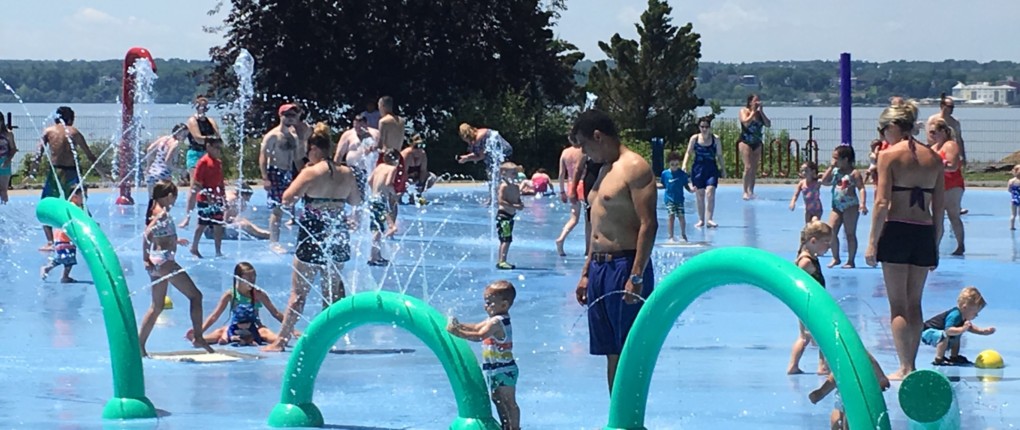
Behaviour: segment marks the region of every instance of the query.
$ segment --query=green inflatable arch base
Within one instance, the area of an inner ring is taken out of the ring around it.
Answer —
[[[450,335],[446,330],[447,320],[441,313],[417,298],[386,291],[360,293],[340,300],[318,315],[299,339],[290,355],[281,390],[281,399],[271,412],[267,423],[272,427],[323,427],[324,421],[321,412],[312,400],[315,381],[320,368],[329,351],[339,338],[352,329],[367,324],[386,324],[403,328],[424,342],[440,361],[450,381],[457,405],[458,416],[448,428],[452,430],[499,430],[500,426],[492,416],[488,392],[477,360],[467,341]]]
[[[803,322],[828,360],[842,398],[851,429],[888,430],[890,425],[885,402],[867,352],[850,322],[829,294],[805,272],[790,262],[764,251],[753,248],[735,247],[712,250],[691,259],[668,275],[653,291],[638,314],[623,348],[613,386],[607,430],[644,430],[644,420],[651,377],[659,354],[673,323],[692,302],[707,291],[718,286],[734,284],[748,284],[763,289],[787,305]]]
[[[137,328],[130,296],[119,260],[112,245],[96,223],[82,210],[66,200],[55,198],[45,198],[37,205],[36,214],[40,222],[53,227],[63,229],[82,255],[91,273],[99,296],[110,352],[113,380],[113,398],[106,403],[101,418],[113,420],[148,419],[157,417],[155,407],[145,395],[144,378]]]

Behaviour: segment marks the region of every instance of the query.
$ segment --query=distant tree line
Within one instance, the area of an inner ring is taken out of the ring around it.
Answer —
[[[369,3],[350,0],[263,1],[223,0],[215,8],[230,8],[222,25],[206,31],[223,34],[225,43],[210,50],[210,61],[157,60],[156,103],[187,103],[200,93],[223,105],[235,99],[237,83],[231,66],[242,48],[255,57],[255,100],[247,114],[251,140],[274,121],[276,106],[283,102],[299,101],[310,110],[310,121],[326,120],[337,132],[349,126],[352,116],[381,95],[392,95],[413,132],[424,134],[435,171],[482,175],[481,165],[457,165],[453,156],[467,149],[456,133],[459,122],[497,129],[514,144],[514,160],[526,166],[529,173],[540,167],[554,170],[573,115],[590,102],[611,114],[623,132],[625,143],[647,155],[649,136],[664,137],[669,148],[684,144],[694,131],[696,106],[742,105],[749,92],[759,93],[767,103],[834,104],[838,102],[838,61],[766,62],[731,64],[700,61],[701,37],[690,22],[673,23],[672,9],[666,0],[650,0],[636,27],[637,39],[626,39],[618,34],[603,34],[599,46],[607,60],[587,62],[570,42],[556,38],[553,30],[566,4],[563,0],[441,0],[420,4],[398,0],[377,0]],[[998,82],[1020,74],[1020,63],[946,60],[942,62],[853,62],[854,102],[884,104],[890,95],[927,99],[949,91],[958,82]],[[116,101],[120,93],[122,61],[0,61],[0,76],[27,102],[72,103]],[[14,102],[12,94],[0,91],[0,102]]]
[[[0,77],[27,103],[115,103],[121,95],[121,84],[123,77],[123,60],[81,61],[0,60]],[[171,59],[156,59],[157,79],[154,87],[155,103],[190,103],[196,95],[207,91],[203,78],[213,66],[210,61]],[[8,90],[0,91],[0,103],[13,103],[17,100]]]

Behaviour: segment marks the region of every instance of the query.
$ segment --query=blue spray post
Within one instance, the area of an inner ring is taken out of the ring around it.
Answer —
[[[852,87],[851,74],[851,58],[850,53],[841,53],[840,58],[840,97],[841,119],[841,144],[852,146],[853,142],[852,137],[852,118],[851,114],[852,100],[851,91]]]
[[[651,140],[651,157],[653,174],[657,176],[665,169],[664,156],[664,139],[660,137],[653,137]]]

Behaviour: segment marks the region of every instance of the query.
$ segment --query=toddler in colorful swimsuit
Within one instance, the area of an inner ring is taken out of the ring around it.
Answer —
[[[446,331],[456,336],[469,340],[482,342],[483,371],[490,389],[492,399],[498,411],[503,430],[520,430],[520,410],[515,398],[515,388],[519,373],[513,354],[513,333],[510,320],[509,311],[516,297],[515,288],[511,282],[504,280],[499,280],[488,285],[484,292],[485,310],[489,317],[481,322],[473,324],[462,324],[455,318],[451,318]]]
[[[924,344],[937,347],[933,364],[937,366],[946,365],[971,364],[967,358],[959,354],[960,342],[963,333],[969,332],[981,335],[989,335],[995,332],[995,327],[981,328],[973,325],[972,321],[986,305],[984,298],[975,287],[969,286],[963,289],[957,298],[957,306],[941,313],[925,321],[921,339]],[[948,346],[951,355],[946,359],[945,354]]]

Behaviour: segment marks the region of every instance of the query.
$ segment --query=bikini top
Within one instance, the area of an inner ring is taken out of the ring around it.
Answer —
[[[924,194],[927,193],[929,194],[933,192],[933,188],[922,188],[917,186],[913,187],[904,187],[893,185],[891,190],[894,192],[903,191],[907,191],[911,192],[910,197],[910,206],[916,206],[921,209],[925,209]]]
[[[168,212],[164,212],[149,229],[149,233],[155,238],[177,236],[176,230],[176,226]]]

